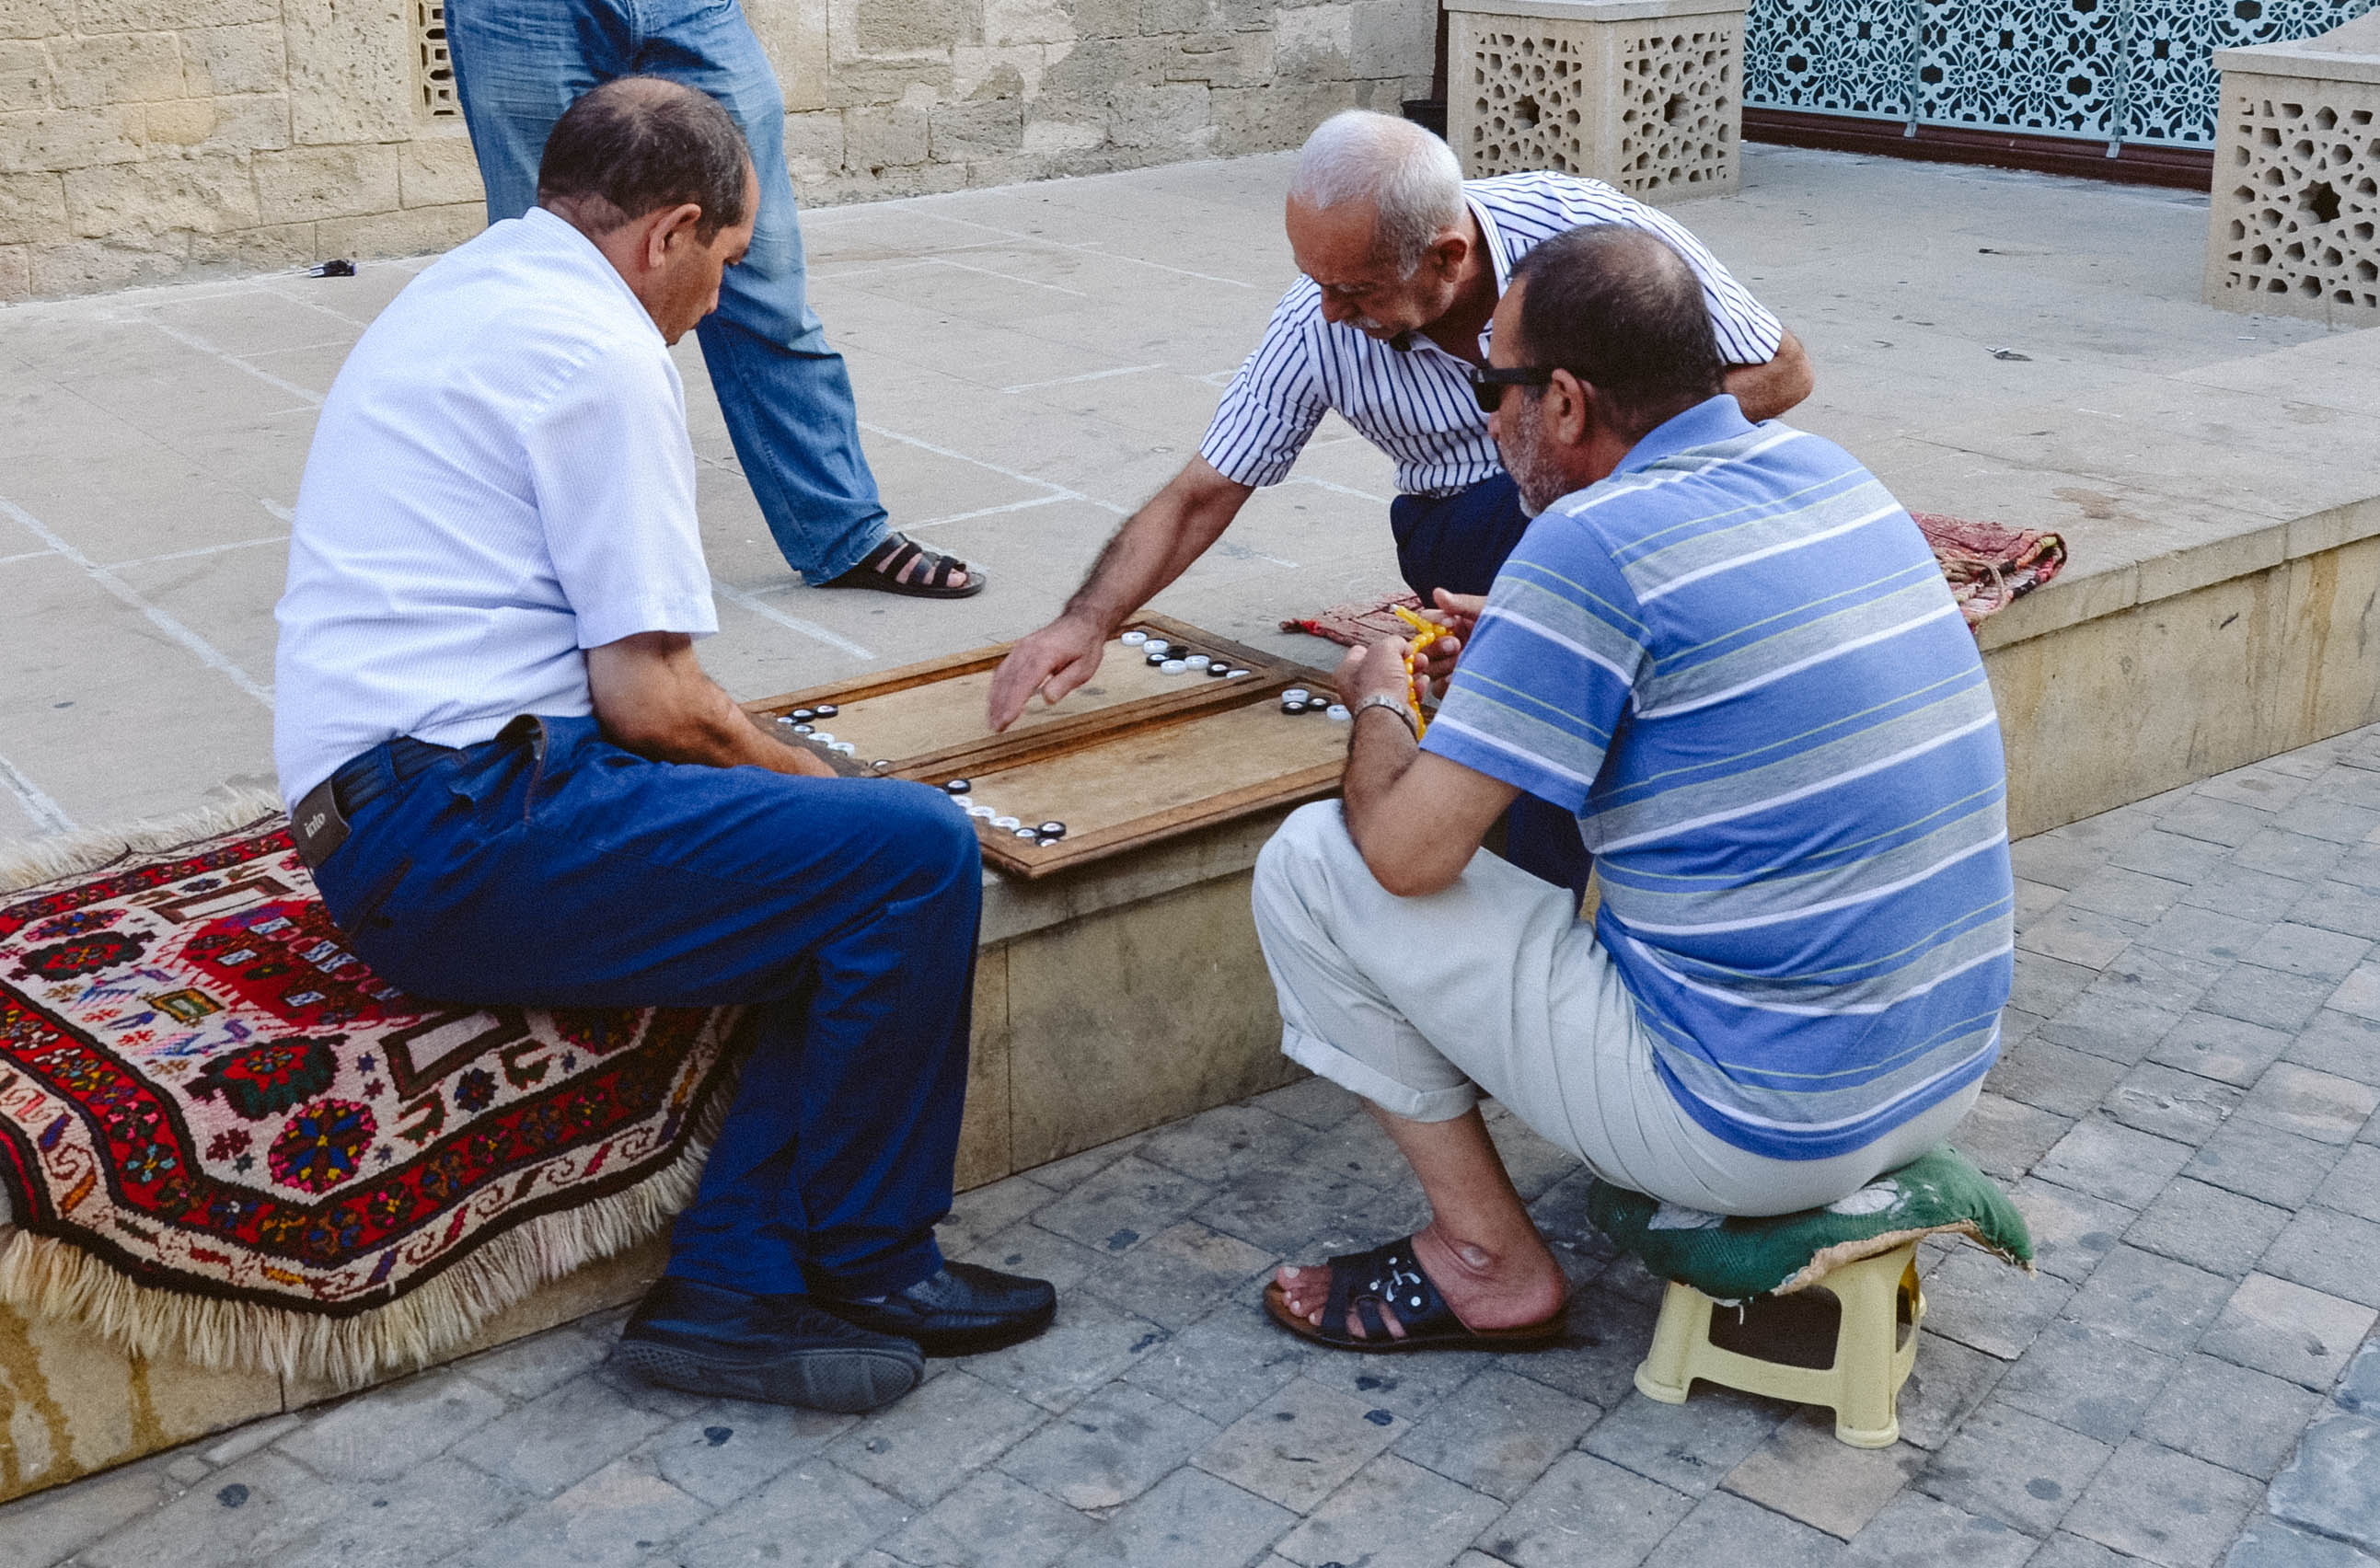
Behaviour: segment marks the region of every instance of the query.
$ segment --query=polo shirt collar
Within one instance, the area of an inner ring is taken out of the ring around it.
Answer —
[[[558,214],[540,206],[532,206],[519,220],[539,237],[540,242],[575,250],[582,261],[591,266],[613,288],[657,340],[661,337],[660,329],[615,266],[581,230]]]
[[[1493,268],[1497,297],[1500,299],[1509,286],[1512,265],[1504,238],[1488,209],[1466,188],[1465,203],[1480,228]]]
[[[1744,418],[1734,396],[1722,392],[1678,414],[1642,437],[1615,468],[1615,475],[1637,471],[1681,452],[1739,437],[1756,428]]]

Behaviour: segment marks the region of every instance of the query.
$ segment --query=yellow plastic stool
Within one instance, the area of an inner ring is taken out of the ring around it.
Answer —
[[[1669,1404],[1683,1404],[1696,1378],[1772,1398],[1831,1407],[1837,1414],[1836,1436],[1848,1445],[1884,1448],[1899,1440],[1897,1397],[1913,1366],[1925,1304],[1914,1267],[1914,1240],[1892,1250],[1829,1270],[1812,1288],[1825,1289],[1839,1300],[1840,1313],[1832,1367],[1817,1368],[1772,1362],[1716,1345],[1709,1335],[1715,1300],[1688,1285],[1670,1282],[1650,1351],[1634,1374],[1635,1386],[1647,1397]],[[1909,1310],[1906,1340],[1900,1334],[1902,1301]]]

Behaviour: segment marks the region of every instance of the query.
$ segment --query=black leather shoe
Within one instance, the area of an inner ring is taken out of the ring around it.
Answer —
[[[912,1341],[928,1357],[971,1355],[997,1349],[1037,1336],[1050,1325],[1055,1312],[1056,1292],[1049,1282],[1007,1274],[967,1263],[951,1262],[930,1277],[874,1303],[814,1297],[820,1307],[859,1328]]]
[[[811,1298],[799,1295],[760,1295],[664,1275],[638,1305],[612,1357],[615,1365],[645,1380],[690,1392],[847,1413],[869,1411],[903,1396],[923,1380],[922,1357],[906,1339],[862,1328],[820,1309]]]

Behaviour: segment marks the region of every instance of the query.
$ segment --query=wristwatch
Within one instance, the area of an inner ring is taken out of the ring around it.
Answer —
[[[1408,705],[1402,699],[1384,694],[1375,692],[1365,697],[1356,703],[1352,717],[1359,718],[1365,710],[1377,707],[1393,712],[1418,742],[1418,731]]]

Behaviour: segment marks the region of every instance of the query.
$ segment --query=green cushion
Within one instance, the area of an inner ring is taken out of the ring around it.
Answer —
[[[1947,1144],[1825,1208],[1765,1218],[1727,1217],[1676,1206],[1597,1180],[1588,1196],[1588,1216],[1618,1246],[1638,1257],[1651,1272],[1726,1302],[1787,1293],[1815,1283],[1830,1270],[1928,1234],[1960,1233],[2031,1272],[2034,1249],[2025,1221],[2001,1188]]]

